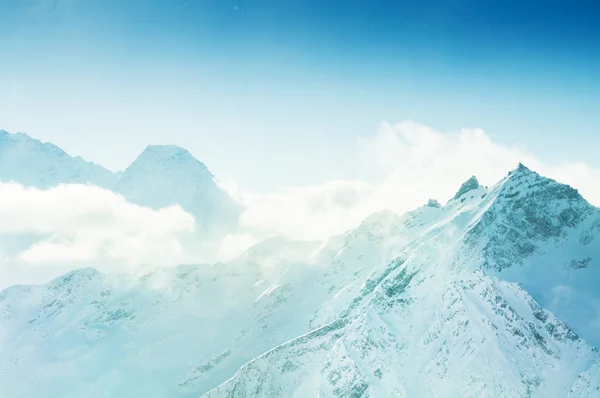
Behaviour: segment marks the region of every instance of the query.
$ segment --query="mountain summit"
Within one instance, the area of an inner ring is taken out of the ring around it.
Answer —
[[[148,145],[129,168],[130,170],[133,166],[138,167],[145,165],[149,166],[154,165],[166,169],[177,167],[182,167],[184,168],[191,167],[194,171],[208,174],[212,179],[212,175],[203,163],[199,162],[187,149],[173,145]]]
[[[194,216],[200,229],[208,229],[235,226],[242,207],[219,186],[215,178],[205,165],[194,157],[190,152],[183,148],[171,145],[153,145],[147,147],[138,157],[122,174],[116,183],[114,190],[123,195],[131,202],[156,209],[179,203],[182,208]]]

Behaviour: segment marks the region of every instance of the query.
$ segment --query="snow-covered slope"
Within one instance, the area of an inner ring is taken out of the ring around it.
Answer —
[[[400,271],[395,276],[394,297],[385,289],[378,290],[366,303],[344,317],[271,350],[247,364],[229,381],[205,395],[209,397],[341,396],[420,397],[537,397],[597,396],[598,372],[598,353],[573,333],[550,313],[544,310],[519,287],[490,278],[482,277],[450,282],[443,291],[429,295],[423,290],[406,287],[412,275]],[[593,383],[579,381],[584,372],[592,373]]]
[[[86,161],[79,157],[72,157],[51,143],[45,143],[34,139],[22,133],[12,134],[0,129],[0,180],[5,182],[10,181],[15,181],[24,185],[32,186],[42,189],[50,188],[61,183],[89,183],[106,188],[112,187],[118,176],[114,173],[96,164]]]
[[[106,397],[122,394],[129,397],[196,396],[227,380],[246,362],[271,348],[310,330],[309,324],[317,309],[329,295],[327,285],[313,290],[314,283],[328,270],[322,265],[331,260],[334,251],[319,242],[291,242],[275,237],[253,247],[243,256],[225,264],[189,266],[160,269],[136,277],[103,275],[91,269],[74,271],[44,286],[12,287],[0,294],[0,382],[9,397],[65,397],[74,396]],[[349,233],[335,242],[334,250],[340,246],[348,248],[337,256],[337,264],[355,269],[365,257],[378,256],[375,245],[361,250],[362,238]],[[377,241],[385,238],[376,232],[370,233],[366,227],[360,235],[369,234]]]
[[[167,145],[153,145],[146,148],[142,153],[122,174],[115,185],[115,191],[125,196],[130,202],[157,209],[178,203],[185,210],[193,215],[196,219],[200,228],[222,227],[226,229],[236,225],[242,207],[225,191],[218,185],[214,177],[205,165],[192,156],[190,152],[180,147]]]
[[[324,242],[292,242],[276,237],[259,244],[229,263],[160,269],[135,277],[103,275],[91,269],[74,271],[44,286],[15,286],[0,293],[0,397],[170,397],[174,396],[245,397],[328,396],[351,397],[461,397],[598,397],[600,392],[599,336],[600,212],[568,187],[542,177],[522,166],[489,190],[471,178],[444,207],[433,201],[400,217],[390,212],[375,213],[354,229]]]
[[[486,209],[477,225],[470,231],[468,242],[483,258],[482,268],[490,275],[497,275],[503,279],[520,283],[532,296],[594,345],[600,348],[600,296],[598,289],[600,278],[600,210],[587,202],[575,189],[543,177],[520,164],[517,169],[493,189],[488,200],[484,205]]]
[[[345,396],[528,397],[594,397],[600,395],[599,354],[592,344],[600,343],[598,292],[600,247],[597,225],[599,210],[589,205],[574,189],[542,177],[521,165],[489,192],[473,179],[468,180],[449,203],[432,216],[413,213],[416,219],[410,226],[427,225],[386,267],[375,267],[357,292],[347,288],[333,296],[330,302],[345,301],[336,310],[330,311],[312,331],[274,348],[242,367],[232,379],[208,393],[207,397],[246,396]],[[556,289],[571,291],[570,310],[556,303]],[[568,326],[539,303],[551,308],[569,321]],[[535,298],[522,288],[530,286]],[[590,260],[576,260],[583,254]]]

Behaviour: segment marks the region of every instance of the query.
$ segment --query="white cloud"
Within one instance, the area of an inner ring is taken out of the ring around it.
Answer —
[[[386,209],[400,213],[421,206],[430,198],[444,202],[454,195],[462,182],[475,174],[484,186],[496,183],[521,162],[543,175],[574,186],[593,204],[600,205],[600,170],[583,163],[566,162],[559,164],[550,164],[523,149],[497,144],[480,129],[469,129],[453,132],[439,132],[416,122],[403,122],[393,126],[383,123],[376,134],[360,140],[355,158],[370,172],[369,181],[333,181],[315,186],[286,188],[277,193],[239,193],[236,184],[218,183],[234,195],[243,197],[247,208],[241,219],[240,230],[224,237],[211,237],[200,239],[194,234],[194,219],[177,205],[157,211],[127,203],[124,198],[104,189],[83,185],[63,185],[47,190],[28,188],[12,183],[0,183],[0,287],[13,282],[21,283],[42,281],[70,269],[85,266],[93,266],[103,269],[138,269],[146,265],[174,265],[180,263],[225,261],[234,257],[264,238],[275,235],[302,240],[322,240],[351,228],[372,213]]]
[[[364,164],[364,168],[370,172],[373,182],[355,181],[338,181],[311,187],[289,188],[278,194],[243,194],[249,208],[243,219],[243,224],[246,228],[303,239],[320,239],[347,230],[373,212],[388,209],[401,213],[425,204],[430,197],[443,203],[453,196],[463,182],[475,174],[483,185],[494,185],[521,162],[543,175],[571,185],[579,190],[586,199],[596,205],[600,205],[600,170],[583,163],[566,162],[559,164],[551,164],[543,161],[531,153],[516,147],[507,146],[496,143],[481,129],[465,129],[454,132],[440,132],[419,123],[408,121],[393,125],[382,123],[376,135],[359,140],[360,153],[358,157]]]
[[[406,199],[412,207],[422,204],[428,195],[442,201],[446,200],[454,194],[460,184],[472,175],[476,175],[482,184],[489,185],[495,184],[520,162],[543,175],[571,185],[578,189],[587,200],[596,205],[600,204],[600,170],[583,163],[566,162],[555,164],[545,162],[532,153],[513,147],[497,144],[481,129],[464,129],[458,132],[442,133],[415,122],[404,122],[393,126],[384,125],[378,135],[371,141],[375,149],[374,156],[388,159],[392,171],[383,184],[384,189]]]
[[[324,239],[334,234],[342,232],[358,222],[370,213],[372,209],[365,207],[370,199],[375,193],[375,187],[363,181],[335,181],[315,186],[287,188],[280,193],[262,194],[243,194],[247,209],[241,220],[241,226],[252,233],[262,236],[282,234],[289,238],[310,240],[317,239]]]
[[[226,261],[244,253],[248,248],[259,242],[259,238],[249,233],[234,233],[223,236],[225,237],[217,239],[213,242],[209,242],[206,246],[206,250],[212,258],[213,261]]]
[[[54,275],[58,271],[83,266],[95,266],[103,269],[113,267],[125,269],[147,264],[166,265],[183,260],[187,254],[182,242],[193,237],[195,223],[193,217],[177,206],[166,208],[156,211],[126,202],[124,198],[107,190],[88,185],[62,185],[47,190],[25,187],[15,183],[0,183],[0,233],[3,237],[2,248],[3,253],[0,278],[4,286],[9,279],[25,275],[36,276]]]

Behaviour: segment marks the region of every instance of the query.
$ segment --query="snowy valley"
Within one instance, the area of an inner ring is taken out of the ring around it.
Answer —
[[[104,273],[92,268],[76,269],[43,285],[12,286],[0,292],[0,398],[39,397],[469,397],[600,397],[600,209],[589,204],[575,189],[544,177],[520,164],[493,187],[482,187],[475,177],[467,180],[444,206],[433,200],[401,216],[388,210],[371,215],[351,230],[323,241],[293,241],[279,236],[266,239],[232,260],[214,264],[185,264],[131,273]],[[219,187],[210,171],[184,148],[150,145],[124,173],[112,172],[23,135],[0,134],[0,179],[43,189],[63,183],[91,183],[119,193],[131,202],[156,209],[177,204],[194,216],[198,224],[219,230],[234,230],[244,206]]]

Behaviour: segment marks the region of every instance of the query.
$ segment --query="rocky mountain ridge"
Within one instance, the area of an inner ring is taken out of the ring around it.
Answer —
[[[74,271],[44,286],[12,287],[0,293],[0,382],[9,397],[64,397],[77,396],[104,397],[122,394],[133,397],[196,396],[359,396],[596,397],[600,390],[599,354],[600,300],[596,287],[600,281],[600,210],[588,204],[575,190],[520,166],[489,190],[471,178],[445,206],[433,202],[401,216],[387,211],[372,215],[354,229],[323,242],[292,242],[275,238],[259,244],[240,257],[224,264],[179,266],[173,269],[159,269],[136,277],[104,275],[90,269]]]

